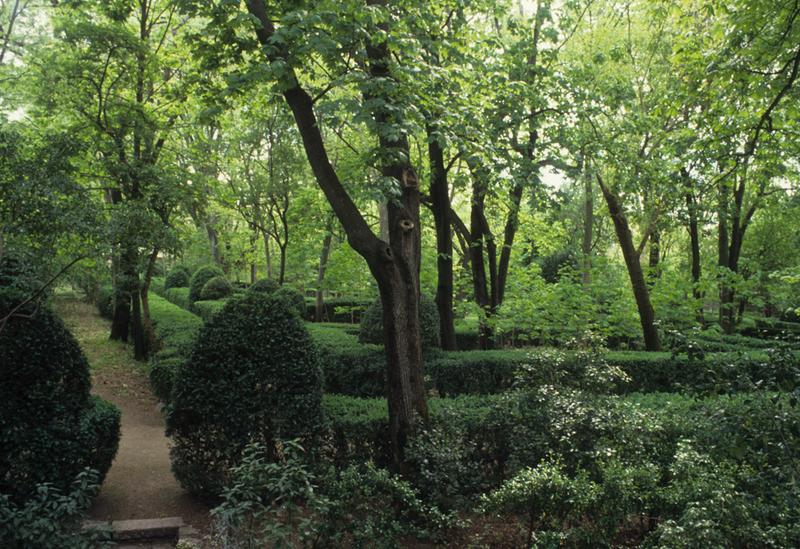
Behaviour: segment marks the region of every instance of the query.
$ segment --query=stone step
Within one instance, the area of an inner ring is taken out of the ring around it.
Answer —
[[[168,518],[150,519],[122,520],[108,522],[98,521],[88,521],[84,523],[84,528],[91,528],[105,530],[110,532],[112,540],[119,543],[119,547],[167,547],[173,547],[179,539],[180,529],[184,526],[183,521],[180,517],[166,517]],[[158,542],[158,545],[148,544],[142,546],[140,542]]]

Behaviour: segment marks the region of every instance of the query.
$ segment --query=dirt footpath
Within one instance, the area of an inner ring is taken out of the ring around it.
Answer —
[[[94,307],[76,300],[60,300],[57,307],[67,325],[80,343],[92,366],[93,393],[115,404],[122,412],[121,440],[118,452],[99,494],[90,511],[90,520],[115,520],[157,518],[180,516],[186,524],[205,531],[209,521],[207,507],[192,498],[178,484],[171,472],[168,440],[164,433],[164,423],[158,402],[151,394],[146,373],[146,366],[133,360],[129,347],[120,343],[108,341],[109,322],[99,316]]]

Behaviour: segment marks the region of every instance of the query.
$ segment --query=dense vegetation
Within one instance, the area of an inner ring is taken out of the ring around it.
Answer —
[[[800,6],[793,0],[564,0],[304,1],[88,0],[52,2],[0,0],[0,266],[0,365],[3,375],[0,517],[17,517],[9,544],[39,536],[31,516],[45,512],[69,540],[80,513],[114,457],[118,412],[89,396],[87,361],[47,305],[53,286],[71,285],[111,321],[109,338],[129,342],[135,358],[145,362],[153,392],[164,403],[176,477],[192,492],[218,498],[211,547],[285,544],[395,546],[418,541],[463,546],[787,547],[800,545],[797,510],[800,426],[800,142],[795,128],[800,102]]]

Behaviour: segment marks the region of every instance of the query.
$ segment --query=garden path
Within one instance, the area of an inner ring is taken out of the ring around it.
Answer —
[[[133,360],[130,348],[124,344],[108,340],[110,323],[99,315],[93,306],[75,299],[60,298],[57,302],[57,309],[88,357],[92,370],[92,393],[114,403],[122,412],[121,440],[118,452],[99,494],[90,511],[90,519],[106,521],[180,516],[184,523],[205,531],[209,521],[208,507],[193,499],[178,484],[171,472],[168,440],[164,432],[164,423],[159,404],[150,391],[145,365]]]

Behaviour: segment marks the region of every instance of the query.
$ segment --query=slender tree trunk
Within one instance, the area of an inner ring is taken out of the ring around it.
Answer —
[[[495,308],[502,304],[504,298],[504,294],[510,262],[510,258],[513,245],[519,222],[519,212],[523,188],[522,184],[516,183],[512,188],[509,194],[510,202],[509,210],[504,230],[503,243],[499,261],[496,285],[497,289],[494,293],[495,297]]]
[[[326,226],[326,230],[322,245],[319,262],[316,282],[315,301],[315,322],[322,322],[324,318],[324,299],[323,284],[329,256],[332,242],[333,232],[333,217],[329,217]]]
[[[158,343],[150,313],[149,302],[149,291],[159,251],[158,247],[154,247],[148,259],[148,263],[143,282],[140,291],[140,296],[142,308],[142,322],[144,333],[147,354],[158,348]]]
[[[648,281],[651,288],[660,276],[661,246],[660,232],[658,229],[654,229],[650,236],[649,245],[648,268]]]
[[[583,172],[584,186],[584,210],[582,246],[582,283],[585,289],[591,285],[591,274],[592,262],[591,258],[594,217],[594,207],[592,181],[588,160],[584,159],[584,168]]]
[[[209,242],[209,248],[213,260],[216,265],[222,267],[222,259],[219,247],[218,235],[212,221],[208,221],[204,224]]]
[[[723,182],[719,188],[718,234],[718,265],[722,271],[719,283],[719,299],[720,303],[719,314],[719,322],[722,329],[725,333],[733,333],[732,317],[733,313],[733,301],[734,297],[733,290],[727,279],[725,271],[730,269],[729,240],[729,207],[728,203],[730,194],[727,184]]]
[[[698,308],[696,312],[696,317],[701,326],[705,324],[702,301],[703,295],[699,286],[702,273],[700,249],[700,239],[697,206],[694,193],[692,180],[688,171],[683,167],[681,173],[686,189],[686,203],[689,223],[688,227],[690,239],[691,261],[691,274],[693,286],[693,298],[698,304]]]
[[[266,270],[267,278],[272,279],[273,277],[273,273],[271,253],[270,246],[270,237],[267,231],[263,231],[262,236],[264,245],[266,266]]]
[[[632,235],[626,218],[617,198],[603,182],[601,177],[597,173],[597,179],[608,207],[623,254],[631,283],[639,314],[646,351],[660,351],[659,335],[655,322],[655,314],[651,302],[648,288],[641,265],[639,256],[634,245]]]
[[[490,349],[493,344],[493,336],[492,331],[487,321],[492,315],[492,301],[489,288],[484,257],[484,241],[485,217],[484,213],[485,203],[485,186],[482,180],[477,174],[473,174],[473,191],[470,221],[470,258],[475,299],[477,304],[483,312],[479,322],[479,345],[481,349]]]
[[[284,284],[285,277],[286,261],[286,252],[287,246],[284,242],[284,244],[279,244],[280,259],[279,268],[279,276],[278,281],[280,285]]]
[[[428,127],[428,153],[431,172],[430,187],[431,206],[436,229],[437,261],[437,281],[436,302],[439,315],[441,347],[445,350],[457,350],[454,324],[453,301],[453,249],[452,232],[450,220],[450,204],[448,184],[443,151],[440,145],[432,135],[432,128]]]

